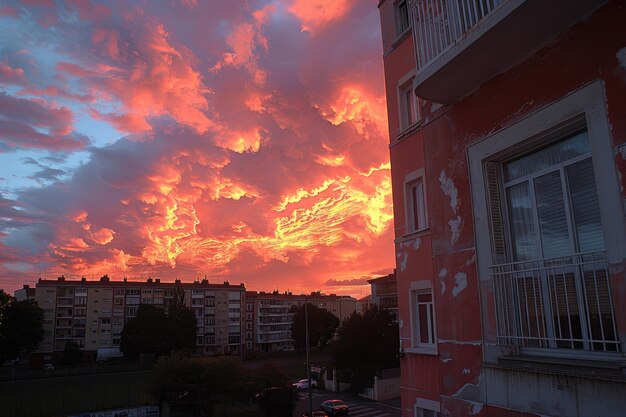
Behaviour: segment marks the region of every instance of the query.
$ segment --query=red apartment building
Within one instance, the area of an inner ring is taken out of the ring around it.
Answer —
[[[396,239],[398,301],[401,342],[403,416],[556,416],[626,416],[626,324],[625,235],[626,125],[626,1],[618,0],[381,0],[378,5],[380,12],[388,109]]]

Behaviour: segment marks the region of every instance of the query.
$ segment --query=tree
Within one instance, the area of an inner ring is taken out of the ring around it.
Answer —
[[[339,319],[331,313],[312,304],[308,303],[307,311],[309,324],[309,347],[318,347],[321,349],[332,339],[339,325]],[[292,328],[292,338],[295,340],[295,349],[303,349],[306,345],[305,341],[306,335],[305,331],[306,327],[305,320],[305,305],[294,308],[294,312]]]
[[[65,345],[63,355],[63,363],[70,366],[70,369],[80,362],[83,356],[83,352],[75,341],[71,340],[68,340]]]
[[[399,367],[399,360],[397,356],[399,348],[399,329],[393,313],[374,305],[363,314],[354,313],[344,321],[338,331],[338,340],[333,343],[331,354],[333,365],[339,369],[350,369],[355,377],[354,381],[358,385],[366,378],[374,376],[377,370]]]
[[[172,338],[171,343],[171,350],[175,351],[183,349],[194,349],[196,345],[197,327],[196,317],[192,309],[186,307],[184,303],[184,292],[180,287],[176,286],[174,292],[174,297],[172,303],[170,303],[167,309],[167,315],[169,322],[170,330]]]
[[[170,323],[163,309],[149,304],[140,304],[136,317],[129,319],[125,324],[121,334],[120,349],[127,357],[136,357],[140,354],[155,354],[157,356],[170,353],[173,336]]]
[[[28,300],[18,301],[0,288],[0,364],[8,360],[19,357],[21,354],[30,352],[36,349],[43,338],[44,331],[43,329],[44,313],[35,300]]]
[[[137,316],[128,320],[124,326],[121,334],[120,349],[127,357],[136,357],[141,354],[167,355],[174,351],[185,349],[194,349],[196,342],[196,319],[193,311],[184,305],[184,299],[175,293],[174,300],[167,309],[148,304],[141,304],[138,309]]]

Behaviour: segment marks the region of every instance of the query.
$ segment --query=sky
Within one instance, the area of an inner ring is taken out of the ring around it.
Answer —
[[[394,266],[391,186],[379,19],[375,0],[165,0],[161,1],[5,0],[0,3],[0,288],[11,291],[42,278],[98,278],[106,273],[113,279],[143,280],[149,277],[188,282],[206,277],[211,282],[244,283],[250,290],[335,293],[361,297],[371,292],[365,280],[392,272]]]

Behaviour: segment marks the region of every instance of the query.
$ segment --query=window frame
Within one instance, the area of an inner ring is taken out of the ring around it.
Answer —
[[[429,411],[433,413],[434,417],[439,417],[441,412],[441,406],[439,402],[419,397],[417,397],[414,404],[414,414],[413,412],[414,417],[425,417],[426,415],[425,411]]]
[[[409,290],[410,326],[411,324],[411,348],[406,348],[404,352],[434,355],[438,355],[437,338],[437,326],[435,300],[435,295],[430,280],[412,281]],[[421,332],[420,324],[421,324],[419,309],[419,296],[427,294],[431,296],[431,309],[432,315],[430,323],[432,323],[432,343],[425,343],[420,340]]]
[[[403,36],[407,32],[411,30],[411,22],[409,10],[409,0],[396,0],[393,5],[394,13],[394,28],[395,38],[397,39]],[[406,11],[406,25],[407,26],[403,27],[402,22],[404,13],[402,10],[402,5]]]
[[[429,228],[427,203],[426,194],[426,183],[424,173],[424,169],[419,169],[406,175],[404,181],[404,198],[405,220],[405,235],[423,232]],[[412,191],[413,189],[412,184],[420,183],[421,181],[421,190],[422,188],[421,201],[422,205],[421,210],[417,209],[417,216],[422,218],[418,220],[419,225],[415,224],[416,207],[414,205],[414,200]]]
[[[415,70],[412,70],[404,76],[398,81],[397,93],[399,124],[399,132],[401,134],[409,130],[419,122],[421,117],[420,115],[418,98],[414,91],[415,74]],[[406,99],[407,95],[410,95],[412,108],[408,108]]]
[[[620,190],[615,163],[605,163],[613,160],[611,137],[606,112],[603,81],[595,81],[537,111],[532,114],[468,147],[467,154],[472,192],[475,237],[478,269],[481,288],[491,288],[494,284],[490,269],[491,265],[501,263],[494,252],[487,178],[487,163],[496,160],[502,161],[508,158],[530,152],[562,136],[564,131],[585,125],[588,132],[602,227],[604,234],[606,258],[609,266],[619,264],[626,254],[626,237],[624,233],[624,220],[622,216],[613,216],[612,213],[622,212]],[[521,354],[562,357],[577,359],[614,359],[620,353],[591,351],[565,348],[531,348],[523,347],[519,350]],[[495,338],[485,343],[485,361],[494,363],[502,353],[503,344],[496,344]],[[481,302],[484,312],[495,308],[491,301],[483,298]]]

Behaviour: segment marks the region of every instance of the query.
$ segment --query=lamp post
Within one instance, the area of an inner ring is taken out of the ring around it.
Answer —
[[[306,361],[308,388],[308,398],[309,412],[309,416],[312,416],[312,391],[310,371],[310,352],[309,337],[308,314],[308,300],[305,296],[305,341]]]

